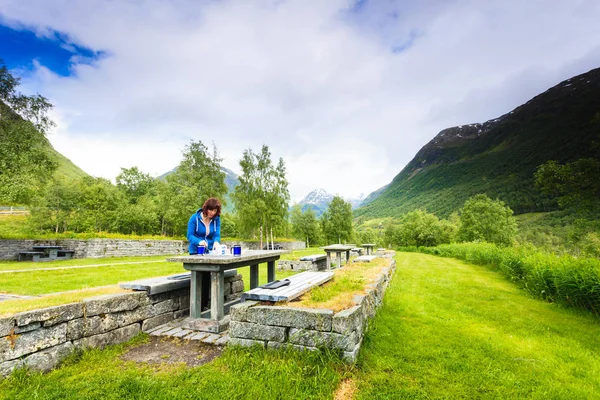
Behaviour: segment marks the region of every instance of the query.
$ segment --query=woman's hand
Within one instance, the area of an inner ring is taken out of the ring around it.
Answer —
[[[199,246],[207,246],[207,242],[205,240],[201,240],[198,245]]]
[[[213,250],[217,250],[218,246],[220,246],[219,242],[217,242],[215,241],[213,245]]]

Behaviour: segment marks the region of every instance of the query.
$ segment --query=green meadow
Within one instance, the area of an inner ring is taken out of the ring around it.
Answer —
[[[47,374],[18,371],[0,383],[0,399],[171,399],[182,398],[205,399],[445,399],[449,398],[506,399],[518,398],[545,399],[583,399],[600,398],[600,325],[597,318],[581,310],[570,309],[532,297],[498,272],[460,260],[416,253],[399,253],[396,257],[397,269],[381,307],[366,334],[358,362],[352,366],[343,365],[335,354],[325,353],[293,352],[227,347],[220,357],[205,365],[189,369],[183,365],[156,367],[121,360],[121,354],[147,340],[143,334],[126,344],[75,354],[59,368]]]

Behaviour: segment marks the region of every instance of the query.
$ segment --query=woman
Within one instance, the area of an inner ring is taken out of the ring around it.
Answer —
[[[201,208],[191,216],[188,223],[187,236],[189,243],[189,254],[197,254],[198,245],[205,245],[207,250],[213,250],[219,245],[220,239],[220,222],[221,204],[218,199],[211,197],[206,200]]]

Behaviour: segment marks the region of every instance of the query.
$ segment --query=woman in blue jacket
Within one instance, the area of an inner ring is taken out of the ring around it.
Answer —
[[[219,245],[220,239],[220,222],[221,204],[218,199],[211,197],[205,201],[202,207],[195,213],[191,216],[188,223],[187,236],[189,243],[189,254],[197,254],[198,246],[202,244],[207,246],[207,250],[212,250]]]

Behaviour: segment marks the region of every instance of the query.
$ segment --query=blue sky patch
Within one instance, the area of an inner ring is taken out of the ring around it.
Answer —
[[[61,76],[69,76],[73,74],[72,64],[74,64],[73,56],[77,63],[83,63],[92,64],[104,56],[106,52],[93,50],[85,47],[79,46],[71,41],[68,35],[56,31],[52,31],[52,37],[39,37],[33,31],[25,29],[15,29],[0,24],[0,57],[9,69],[18,69],[32,70],[34,60]]]

